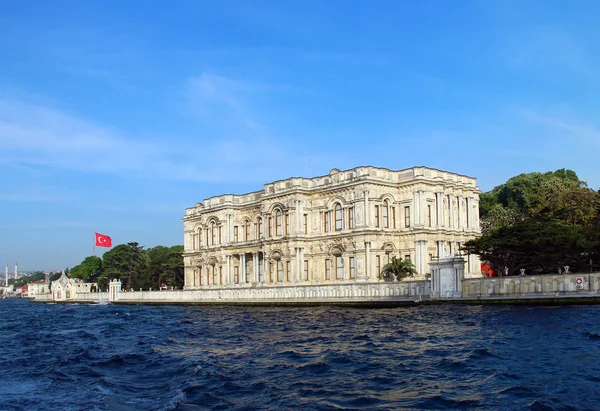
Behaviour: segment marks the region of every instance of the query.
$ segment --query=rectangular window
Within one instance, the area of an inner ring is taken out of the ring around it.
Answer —
[[[377,277],[380,277],[381,273],[381,267],[380,256],[378,255],[375,256],[376,267]]]
[[[350,257],[350,278],[353,279],[355,278],[356,272],[355,259],[354,257]]]
[[[282,262],[281,260],[277,262],[277,281],[279,282],[283,282],[284,278],[284,273],[283,260]]]
[[[234,226],[234,242],[238,242],[239,241],[238,232],[238,226]]]
[[[379,227],[379,206],[377,205],[375,205],[375,227]]]
[[[263,281],[263,272],[264,260],[260,260],[259,258],[258,269],[258,282],[262,283]]]
[[[212,240],[212,245],[216,245],[217,243],[217,238],[218,232],[217,234],[218,229],[216,228],[214,224],[211,226]]]
[[[303,279],[304,281],[308,281],[308,260],[304,260],[304,265],[303,270],[304,274]]]
[[[308,221],[308,215],[306,214],[304,214],[303,219],[303,228],[304,234],[308,234],[308,224],[307,219]]]
[[[235,284],[239,284],[239,268],[238,266],[234,266],[233,268],[234,274],[234,282]]]
[[[260,239],[262,238],[260,237],[264,237],[263,227],[263,223],[262,218],[259,218],[258,223],[258,229],[257,238]]]
[[[325,262],[325,278],[326,280],[330,280],[331,278],[331,261],[330,259],[326,259]]]
[[[384,228],[389,228],[388,207],[387,205],[383,205],[382,208],[382,213],[384,224]]]
[[[331,216],[329,212],[325,212],[324,215],[324,232],[329,232],[330,222],[330,216]]]
[[[281,212],[276,212],[276,223],[275,236],[278,236],[282,234],[282,216]]]
[[[245,281],[246,283],[250,283],[250,274],[251,260],[250,260],[247,258],[246,257],[245,264]]]
[[[288,261],[286,263],[286,277],[287,281],[292,281],[291,263],[292,262]]]
[[[245,241],[249,241],[250,239],[250,223],[248,222],[246,222],[245,227]]]
[[[287,214],[285,214],[285,223],[284,228],[285,226],[285,233],[283,234],[288,235],[289,233],[289,215]]]
[[[268,220],[268,237],[272,237],[272,217],[269,217]]]
[[[218,284],[223,284],[223,267],[221,266],[219,266],[219,273]]]
[[[405,206],[404,208],[405,226],[406,228],[410,227],[410,208],[409,206]]]
[[[349,209],[348,207],[348,227],[349,229],[353,229],[355,228],[354,223],[354,207],[350,207]]]
[[[337,279],[343,279],[344,277],[344,267],[343,258],[342,256],[338,256],[337,258],[336,256],[336,275]]]
[[[395,230],[396,226],[395,207],[391,207],[392,226]]]
[[[428,221],[428,226],[431,227],[432,227],[432,220],[431,205],[427,205]]]
[[[337,231],[341,231],[343,227],[342,228],[343,216],[343,211],[340,205],[338,203],[335,208],[335,230]]]
[[[222,226],[219,226],[218,229],[218,243],[221,244],[222,244]]]

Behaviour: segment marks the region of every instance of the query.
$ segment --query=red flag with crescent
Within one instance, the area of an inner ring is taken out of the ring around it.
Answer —
[[[112,247],[112,240],[109,236],[102,234],[96,232],[95,234],[96,244],[94,245],[101,247]]]

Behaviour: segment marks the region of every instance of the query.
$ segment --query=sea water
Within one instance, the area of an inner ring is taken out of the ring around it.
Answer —
[[[440,305],[385,309],[336,308],[327,306],[306,308],[40,304],[22,300],[2,300],[0,310],[0,410],[296,410],[495,409],[572,410],[600,409],[600,306],[526,307]]]

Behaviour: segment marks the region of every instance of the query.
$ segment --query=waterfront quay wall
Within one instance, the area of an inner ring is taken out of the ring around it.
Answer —
[[[464,279],[462,282],[462,298],[500,297],[507,296],[511,297],[528,296],[546,296],[596,294],[600,293],[600,272],[594,272],[592,273],[579,273],[532,275],[513,276],[470,279]]]
[[[99,296],[104,296],[106,301],[128,303],[200,303],[273,302],[318,302],[351,301],[401,300],[412,301],[430,297],[430,282],[425,280],[414,281],[339,284],[331,285],[325,285],[250,287],[216,287],[212,289],[192,290],[128,291],[111,289],[108,293],[89,292],[76,294],[73,301],[84,302],[97,302],[101,300]]]

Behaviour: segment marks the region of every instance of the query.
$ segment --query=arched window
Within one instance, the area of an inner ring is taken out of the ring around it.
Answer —
[[[334,205],[335,221],[335,230],[337,231],[341,231],[342,229],[343,223],[342,225],[343,220],[342,213],[342,209],[341,205],[338,203]]]
[[[278,236],[282,234],[282,215],[281,211],[277,210],[276,210],[275,214],[276,224],[275,235]]]
[[[257,223],[257,229],[256,238],[259,239],[264,236],[263,231],[263,222],[261,217],[259,217]]]
[[[389,204],[388,200],[386,200],[383,202],[382,209],[383,227],[385,228],[389,228]]]
[[[217,230],[214,220],[211,224],[210,228],[212,240],[212,245],[216,245],[217,243]]]
[[[245,241],[249,241],[250,239],[250,221],[247,220],[245,223],[244,233],[245,237]]]

